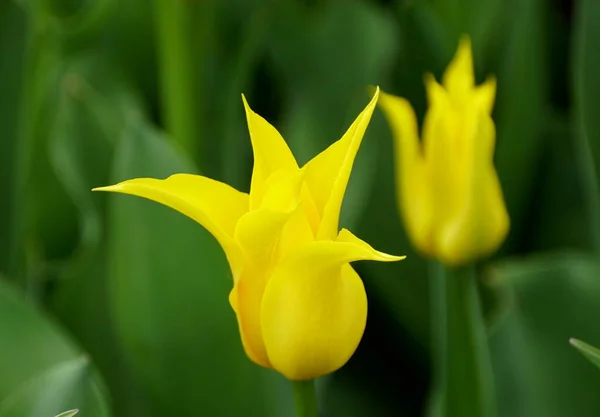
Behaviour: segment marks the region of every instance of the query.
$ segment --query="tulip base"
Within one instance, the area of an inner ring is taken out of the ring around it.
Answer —
[[[294,393],[294,397],[296,409],[296,417],[318,417],[318,411],[314,380],[309,380],[307,381],[292,381]]]
[[[475,267],[466,267],[451,269],[435,262],[432,266],[430,275],[431,300],[433,388],[430,401],[429,417],[496,417],[496,412],[493,376],[486,333],[477,288]]]

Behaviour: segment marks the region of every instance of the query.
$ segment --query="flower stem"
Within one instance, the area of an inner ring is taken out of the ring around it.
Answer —
[[[293,381],[294,396],[297,413],[297,417],[318,417],[318,410],[315,389],[314,380],[310,380],[308,381]]]
[[[431,269],[432,344],[433,388],[429,413],[430,417],[496,417],[493,376],[486,333],[477,289],[475,268],[471,266],[454,269],[449,269],[435,262]]]

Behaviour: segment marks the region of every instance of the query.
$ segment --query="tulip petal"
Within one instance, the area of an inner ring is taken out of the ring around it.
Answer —
[[[312,201],[305,193],[307,191],[304,181],[304,170],[298,170],[291,173],[279,171],[270,176],[266,183],[267,189],[264,197],[261,203],[261,207],[281,212],[294,212],[289,218],[281,234],[279,242],[279,249],[282,254],[292,250],[296,247],[314,240],[313,230],[308,217],[311,210],[309,205]]]
[[[455,95],[460,96],[466,94],[473,88],[475,83],[473,58],[470,37],[464,36],[460,39],[457,52],[445,71],[443,78],[443,85],[453,97]]]
[[[390,125],[394,141],[395,174],[398,191],[398,205],[402,213],[409,234],[415,246],[425,253],[430,252],[429,244],[430,238],[429,233],[432,220],[433,210],[427,199],[428,198],[426,182],[425,161],[423,157],[423,151],[418,136],[418,128],[416,116],[409,102],[403,98],[388,94],[382,92],[379,103]]]
[[[334,239],[337,234],[340,211],[342,202],[355,158],[377,102],[379,95],[379,88],[377,88],[373,97],[369,103],[352,124],[340,140],[334,143],[306,164],[306,180],[316,207],[321,218],[319,229],[317,235],[317,239]]]
[[[493,108],[495,100],[496,90],[497,85],[496,78],[492,76],[489,76],[484,83],[476,87],[475,88],[475,105],[484,109],[485,113],[491,115]]]
[[[304,171],[297,169],[295,171],[283,170],[279,170],[273,173],[265,182],[265,192],[260,205],[261,208],[268,208],[275,211],[290,211],[296,208],[300,202],[301,192],[303,184],[304,175]]]
[[[244,95],[242,95],[253,151],[254,161],[250,192],[250,205],[251,209],[258,208],[265,192],[265,182],[273,173],[279,170],[288,170],[293,171],[298,169],[297,163],[292,153],[287,144],[276,128],[259,115],[252,110],[248,104]]]
[[[459,265],[470,262],[474,259],[484,257],[496,251],[505,238],[509,230],[510,222],[504,202],[500,183],[496,172],[493,166],[493,153],[495,137],[495,129],[493,121],[489,115],[480,109],[477,119],[477,129],[473,143],[474,147],[464,181],[466,185],[465,195],[457,200],[461,203],[457,211],[459,215],[450,219],[441,231],[439,243],[440,256],[445,263],[452,265]]]
[[[423,143],[427,186],[424,192],[429,223],[428,240],[429,249],[431,253],[437,253],[438,249],[439,232],[444,226],[460,209],[459,204],[465,193],[465,177],[471,168],[469,164],[473,160],[469,156],[472,152],[472,141],[474,137],[474,128],[475,124],[467,111],[471,111],[473,106],[467,106],[457,102],[432,76],[427,76],[425,80],[428,99],[430,104],[423,123]]]
[[[228,185],[203,176],[188,174],[175,174],[163,180],[148,178],[141,178],[125,181],[111,186],[95,188],[94,191],[104,191],[128,194],[146,198],[170,207],[191,218],[207,229],[217,240],[225,252],[234,276],[240,270],[242,263],[241,254],[233,239],[234,230],[237,222],[242,215],[248,211],[249,201],[248,194],[236,190]]]
[[[356,253],[356,257],[347,262],[350,262],[360,260],[369,260],[385,262],[390,262],[404,260],[406,256],[400,256],[390,255],[376,250],[367,243],[353,234],[347,229],[342,229],[339,233],[336,239],[336,242],[348,243],[354,245],[355,249],[353,250],[362,250],[364,254]]]
[[[334,371],[344,365],[356,349],[364,331],[367,312],[367,301],[363,283],[347,262],[359,260],[394,261],[402,259],[376,251],[364,242],[354,243],[354,239],[345,233],[343,238],[353,241],[316,241],[300,248],[282,261],[275,269],[267,285],[263,296],[261,312],[262,333],[270,362],[275,369],[291,380],[302,380],[311,379]]]
[[[246,213],[238,222],[235,232],[235,239],[238,243],[244,255],[244,268],[240,276],[230,294],[230,303],[236,314],[244,348],[249,357],[261,366],[270,367],[263,341],[260,323],[260,309],[262,298],[268,278],[277,260],[278,250],[278,244],[283,228],[294,212],[278,212],[264,208]]]

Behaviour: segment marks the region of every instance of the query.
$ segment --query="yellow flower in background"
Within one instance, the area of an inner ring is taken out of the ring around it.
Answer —
[[[354,352],[364,332],[367,314],[367,300],[363,283],[348,262],[360,260],[393,261],[404,259],[377,251],[345,229],[338,232],[340,209],[355,157],[379,96],[378,92],[341,139],[300,168],[285,141],[274,127],[250,109],[244,98],[244,102],[254,157],[254,165],[249,194],[238,191],[223,183],[198,175],[176,174],[164,180],[140,178],[97,189],[141,196],[169,206],[200,223],[217,239],[226,254],[233,276],[234,286],[228,298],[236,315],[245,352],[255,363],[278,371],[291,380],[311,379],[334,371],[344,365]]]
[[[425,80],[429,106],[422,129],[422,142],[418,136],[418,127],[414,111],[406,99],[383,93],[379,102],[391,126],[395,144],[396,172],[400,210],[409,235],[414,245],[427,256],[438,259],[448,265],[463,265],[493,253],[503,242],[509,230],[509,218],[504,202],[500,183],[493,164],[495,141],[495,127],[491,116],[496,90],[496,80],[490,77],[480,86],[475,85],[472,53],[469,38],[461,38],[457,53],[445,72],[442,86],[429,74]]]

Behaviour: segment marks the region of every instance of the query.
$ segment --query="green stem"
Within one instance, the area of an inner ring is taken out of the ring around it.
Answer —
[[[496,413],[493,377],[486,332],[481,310],[474,266],[454,269],[448,269],[437,263],[431,269],[432,347],[433,387],[430,416],[435,417],[495,417]]]
[[[166,127],[172,137],[191,156],[197,160],[200,154],[198,133],[201,126],[202,110],[198,104],[197,98],[201,93],[195,80],[195,69],[193,65],[193,43],[192,20],[194,13],[194,2],[182,0],[155,0],[155,21],[157,29],[159,48],[159,66],[161,79],[162,101],[162,111],[164,115]]]
[[[297,413],[297,417],[318,417],[318,410],[315,389],[314,380],[307,381],[292,381],[293,385],[295,402]]]

